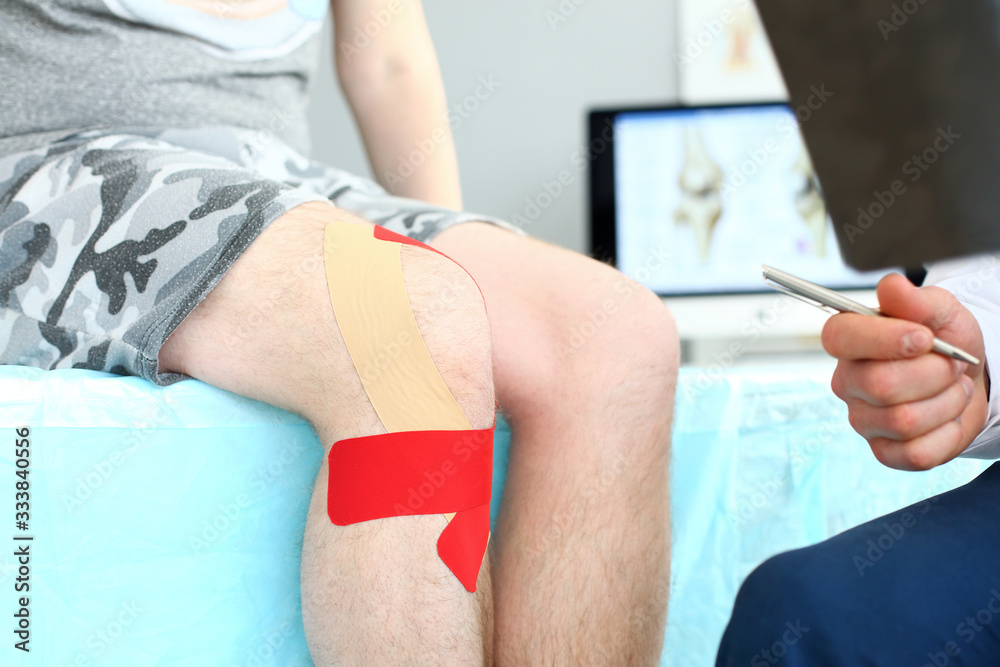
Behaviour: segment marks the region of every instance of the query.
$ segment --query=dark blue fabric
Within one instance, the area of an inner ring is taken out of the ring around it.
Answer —
[[[816,545],[778,555],[759,566],[742,585],[717,658],[716,667],[886,666],[938,667],[955,666],[1000,666],[1000,463],[996,463],[969,484],[862,525]]]

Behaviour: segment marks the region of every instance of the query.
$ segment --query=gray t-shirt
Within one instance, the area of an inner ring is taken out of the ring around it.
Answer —
[[[328,0],[0,0],[0,156],[36,147],[81,129],[156,126],[186,127],[228,125],[270,132],[302,153],[308,155],[309,141],[306,112],[310,82],[319,55],[317,34],[325,15]]]

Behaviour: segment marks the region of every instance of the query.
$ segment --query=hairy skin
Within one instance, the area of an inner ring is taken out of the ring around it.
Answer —
[[[385,432],[372,407],[340,335],[329,300],[321,253],[325,225],[336,218],[368,224],[324,203],[295,208],[270,226],[239,260],[191,316],[185,320],[163,348],[160,359],[163,369],[183,372],[220,387],[300,413],[312,423],[327,451],[337,440]],[[325,457],[313,491],[307,520],[301,572],[303,615],[309,647],[316,664],[480,664],[492,645],[492,600],[488,562],[484,562],[478,593],[469,594],[436,554],[436,541],[446,523],[442,515],[397,517],[342,527],[332,525],[326,513],[327,465]],[[494,421],[490,335],[481,296],[469,276],[451,261],[427,250],[404,246],[401,256],[405,284],[417,324],[439,372],[474,428],[488,428]],[[260,295],[275,292],[270,311],[257,328],[240,327],[261,304]]]
[[[475,429],[493,421],[494,389],[514,434],[501,516],[476,594],[469,594],[438,558],[434,546],[445,522],[442,516],[398,517],[340,528],[329,523],[325,509],[326,469],[319,472],[308,519],[302,562],[303,613],[311,652],[317,664],[655,664],[661,652],[669,586],[669,439],[679,351],[672,318],[656,297],[602,263],[484,224],[469,223],[443,231],[434,244],[464,265],[480,285],[483,297],[463,269],[431,252],[404,247],[404,280],[418,324],[437,367]],[[312,422],[326,447],[338,439],[383,432],[340,338],[327,293],[321,255],[323,226],[332,219],[354,219],[343,211],[312,203],[293,210],[271,225],[163,347],[161,365],[235,392],[299,412]],[[573,336],[597,309],[609,315],[588,337]],[[242,326],[265,304],[268,312],[257,329]]]

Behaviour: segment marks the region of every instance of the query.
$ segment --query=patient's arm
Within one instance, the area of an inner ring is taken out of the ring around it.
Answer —
[[[931,352],[932,334],[985,360],[984,336],[975,316],[951,293],[936,286],[917,288],[895,273],[883,279],[878,286],[879,307],[891,317],[880,318],[847,313],[833,316],[823,329],[823,345],[839,361],[832,383],[834,392],[847,403],[852,427],[868,441],[877,459],[886,465],[901,469],[929,469],[960,455],[980,434],[986,425],[989,390],[983,362],[974,367]]]
[[[339,80],[359,127],[374,174],[382,185],[395,194],[417,198],[451,208],[461,208],[460,186],[454,144],[448,121],[445,94],[437,59],[419,0],[331,0],[334,19],[335,61]]]

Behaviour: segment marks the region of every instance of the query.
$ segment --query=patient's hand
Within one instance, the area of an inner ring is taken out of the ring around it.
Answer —
[[[881,311],[892,317],[872,317],[849,313],[834,315],[825,325],[822,338],[825,349],[839,361],[832,383],[833,392],[848,404],[850,425],[868,441],[877,459],[889,467],[910,470],[925,470],[946,462],[960,454],[982,430],[986,422],[988,387],[982,362],[976,367],[931,352],[933,334],[983,360],[985,352],[981,329],[973,316],[951,293],[936,287],[915,288],[905,277],[894,274],[882,279],[877,290]]]

